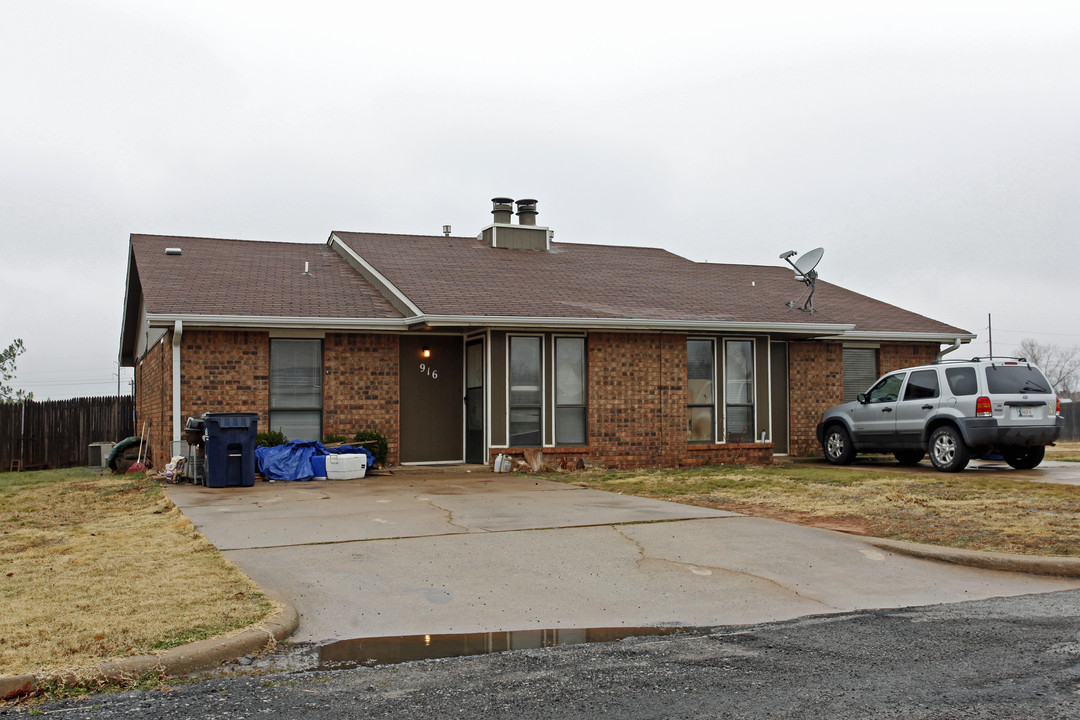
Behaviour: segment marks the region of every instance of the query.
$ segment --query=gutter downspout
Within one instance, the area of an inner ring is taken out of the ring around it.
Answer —
[[[960,347],[961,343],[960,337],[954,340],[952,345],[939,352],[935,360],[941,360],[945,355],[954,351]]]
[[[183,320],[176,320],[174,324],[172,342],[172,413],[173,423],[172,442],[169,449],[170,458],[176,443],[181,440],[181,357],[180,348],[183,332]]]

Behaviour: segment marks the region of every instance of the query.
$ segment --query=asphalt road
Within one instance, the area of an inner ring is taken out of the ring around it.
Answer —
[[[755,625],[731,626],[684,635],[646,638],[356,669],[222,677],[160,691],[100,695],[38,706],[38,711],[67,719],[162,718],[503,718],[556,720],[560,718],[905,718],[1080,718],[1080,590],[924,607],[854,612]],[[1,716],[20,716],[26,708],[0,710]]]

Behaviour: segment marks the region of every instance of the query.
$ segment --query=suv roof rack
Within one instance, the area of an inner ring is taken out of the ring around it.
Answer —
[[[1023,357],[1009,356],[979,356],[964,360],[966,359],[945,358],[933,360],[930,364],[963,363],[984,362],[998,360],[1009,360],[1024,363],[1029,363],[1028,359]]]

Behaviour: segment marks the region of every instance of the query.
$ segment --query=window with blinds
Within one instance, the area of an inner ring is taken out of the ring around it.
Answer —
[[[856,400],[858,395],[867,391],[878,377],[878,352],[876,348],[866,348],[844,347],[843,352],[843,377],[844,403]]]

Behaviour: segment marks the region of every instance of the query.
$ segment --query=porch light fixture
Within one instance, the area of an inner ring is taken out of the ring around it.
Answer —
[[[429,346],[426,345],[422,347],[421,354],[422,358],[430,358],[431,352]]]

